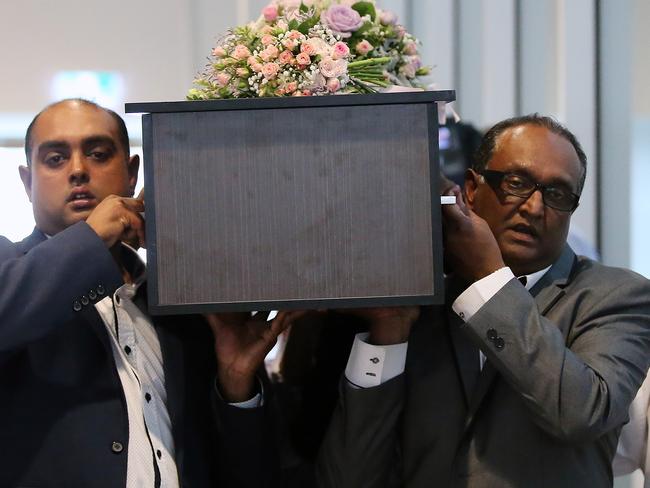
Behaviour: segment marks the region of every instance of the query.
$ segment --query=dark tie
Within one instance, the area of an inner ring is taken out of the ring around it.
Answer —
[[[527,282],[527,277],[525,276],[519,276],[518,279],[524,287],[526,286]]]

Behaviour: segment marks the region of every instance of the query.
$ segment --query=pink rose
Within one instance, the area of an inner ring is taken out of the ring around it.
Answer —
[[[262,27],[261,32],[263,34],[272,34],[274,30],[274,28],[269,25],[264,25],[266,26]]]
[[[268,62],[278,57],[279,53],[279,49],[274,46],[270,45],[259,54],[260,57],[263,61]]]
[[[294,57],[291,51],[286,50],[282,52],[281,52],[278,58],[279,62],[284,65],[289,64],[293,61]]]
[[[315,47],[311,42],[307,41],[301,45],[301,52],[306,54],[310,56],[312,56],[316,55],[316,51]]]
[[[288,31],[285,37],[286,39],[287,37],[290,39],[295,40],[299,39],[302,35],[299,31],[295,30]]]
[[[248,76],[250,73],[248,69],[241,67],[239,68],[237,68],[236,73],[238,77],[242,78]]]
[[[336,60],[329,58],[324,58],[319,64],[319,69],[322,75],[327,78],[336,78],[343,75],[347,72],[347,61],[342,59]]]
[[[334,43],[332,57],[334,59],[339,59],[347,57],[350,53],[350,51],[346,43],[340,42]]]
[[[256,72],[260,72],[262,68],[262,64],[253,56],[250,56],[247,60],[247,64]]]
[[[322,39],[318,37],[314,37],[307,40],[301,47],[306,45],[309,46],[308,49],[313,50],[313,54],[309,52],[310,55],[319,55],[323,56],[325,55],[329,55],[331,48],[329,44]]]
[[[264,17],[267,22],[271,22],[277,19],[278,15],[278,7],[275,5],[271,4],[263,8],[262,13]]]
[[[409,42],[407,43],[406,43],[403,50],[404,54],[409,55],[413,55],[417,54],[417,46],[415,42]]]
[[[275,41],[275,39],[272,35],[268,34],[267,34],[262,37],[261,41],[264,46],[267,46],[274,43]]]
[[[285,31],[288,29],[288,25],[286,21],[283,20],[279,20],[276,24],[277,28],[281,29],[281,30]]]
[[[381,11],[379,18],[381,24],[386,26],[390,25],[394,25],[397,21],[397,17],[396,14],[390,11]]]
[[[296,91],[298,86],[298,85],[296,81],[292,81],[292,82],[287,83],[285,87],[285,92],[288,93],[292,93]]]
[[[226,54],[227,54],[225,50],[222,46],[218,46],[214,48],[213,47],[212,54],[213,56],[221,58],[226,56]]]
[[[312,94],[313,93],[309,90],[306,89],[302,91],[302,95],[305,96],[311,96]]]
[[[344,38],[348,38],[357,30],[362,26],[364,22],[359,13],[350,7],[345,5],[333,5],[325,11],[321,13],[321,22],[323,23],[334,32]]]
[[[411,62],[405,65],[400,68],[400,72],[407,78],[411,79],[416,77],[416,72],[422,65],[421,61],[418,57],[414,57]]]
[[[356,44],[355,49],[360,55],[365,55],[367,54],[374,49],[374,46],[364,39],[365,40],[363,40]]]
[[[310,64],[311,63],[311,59],[309,55],[303,52],[301,52],[296,56],[296,60],[300,66],[306,66]]]
[[[330,78],[327,82],[327,87],[330,92],[333,93],[337,91],[341,88],[341,84],[338,78]]]
[[[302,92],[298,91],[294,91],[296,92],[293,92],[292,96],[296,97],[300,97],[303,96]]]
[[[275,78],[280,69],[278,64],[276,63],[265,63],[262,67],[262,71],[261,71],[264,77],[269,80]]]
[[[250,50],[244,45],[240,44],[234,48],[232,55],[235,59],[242,60],[248,58],[251,54]]]
[[[298,43],[296,40],[290,39],[286,39],[286,38],[282,41],[282,45],[289,50],[293,51],[296,47],[297,47]]]
[[[217,82],[221,87],[225,86],[229,83],[230,79],[230,75],[226,73],[219,73],[216,78]]]

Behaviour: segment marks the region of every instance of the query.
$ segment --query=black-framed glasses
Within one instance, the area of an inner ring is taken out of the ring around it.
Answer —
[[[579,201],[579,195],[561,187],[540,184],[530,178],[520,174],[504,172],[493,170],[485,170],[480,173],[488,184],[494,189],[499,189],[507,194],[526,199],[530,197],[537,190],[541,191],[543,201],[545,205],[560,211],[570,212],[577,208]]]

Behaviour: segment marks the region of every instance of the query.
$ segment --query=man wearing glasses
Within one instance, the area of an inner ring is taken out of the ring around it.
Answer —
[[[586,157],[574,135],[551,118],[533,115],[505,120],[491,129],[483,138],[473,168],[467,171],[465,186],[466,204],[443,208],[446,262],[454,270],[447,280],[447,306],[430,308],[387,308],[354,311],[368,321],[370,334],[356,336],[337,407],[318,463],[321,486],[352,487],[518,487],[610,487],[613,482],[611,464],[621,426],[627,421],[628,407],[644,377],[650,360],[650,282],[630,271],[603,266],[574,254],[566,242],[571,216],[578,204],[586,173]]]

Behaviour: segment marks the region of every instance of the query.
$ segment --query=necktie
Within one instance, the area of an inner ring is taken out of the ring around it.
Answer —
[[[527,282],[527,277],[525,276],[519,276],[518,279],[524,287],[526,286]]]

